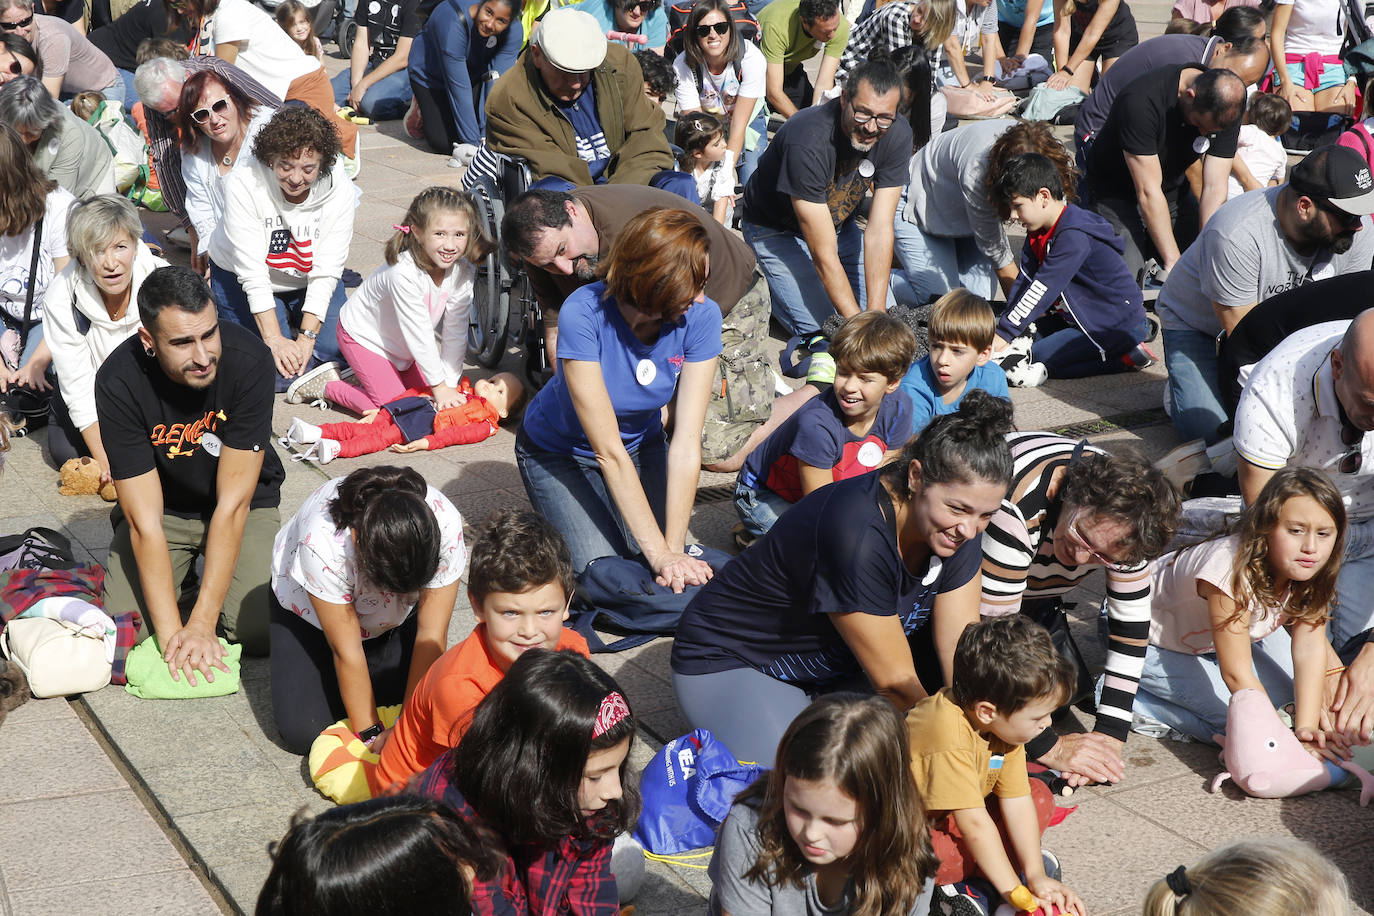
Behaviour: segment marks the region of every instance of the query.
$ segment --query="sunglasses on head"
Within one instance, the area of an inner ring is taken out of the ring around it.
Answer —
[[[731,23],[727,21],[723,21],[708,25],[704,24],[697,25],[695,29],[695,36],[700,39],[706,38],[713,32],[717,35],[724,36],[731,30]]]
[[[192,112],[191,116],[194,122],[202,124],[208,120],[212,113],[216,115],[224,116],[229,107],[230,101],[227,96],[216,101],[207,107],[198,109]]]
[[[31,12],[28,17],[22,20],[15,22],[0,22],[0,29],[7,31],[13,31],[21,28],[25,28],[33,24],[34,20],[34,16]]]

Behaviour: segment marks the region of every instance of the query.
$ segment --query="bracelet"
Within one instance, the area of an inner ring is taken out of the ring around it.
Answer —
[[[1008,900],[1019,912],[1032,912],[1036,907],[1036,899],[1030,890],[1024,885],[1019,885],[1008,894]]]
[[[300,334],[308,339],[315,340],[319,337],[317,331],[311,330],[306,330],[302,329]]]
[[[1340,674],[1346,670],[1346,666],[1339,666],[1326,671],[1325,676],[1328,677],[1334,674]]]
[[[1071,76],[1075,75],[1075,71],[1067,65],[1063,65],[1060,69],[1064,71],[1069,73]]]

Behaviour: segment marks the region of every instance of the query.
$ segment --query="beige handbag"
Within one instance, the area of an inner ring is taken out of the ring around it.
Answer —
[[[97,690],[111,683],[112,665],[107,658],[104,638],[90,634],[71,623],[44,617],[20,617],[12,620],[0,631],[0,652],[20,667],[28,678],[32,695],[36,697],[60,697]]]

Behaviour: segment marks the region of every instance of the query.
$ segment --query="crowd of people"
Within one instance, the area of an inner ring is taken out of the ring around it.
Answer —
[[[770,771],[737,797],[716,835],[710,913],[986,914],[1087,911],[1039,840],[1055,811],[1051,787],[1121,782],[1131,731],[1214,740],[1237,690],[1256,689],[1292,715],[1293,736],[1316,758],[1340,764],[1374,732],[1374,536],[1374,310],[1374,178],[1358,78],[1345,79],[1340,2],[1179,2],[1170,34],[1140,42],[1126,0],[871,1],[852,23],[838,1],[586,0],[537,12],[518,0],[358,3],[351,59],[330,81],[309,9],[286,1],[275,18],[247,0],[151,0],[94,17],[36,14],[29,0],[0,0],[0,393],[46,433],[50,460],[89,457],[116,492],[103,601],[112,614],[133,611],[177,682],[210,684],[243,655],[268,656],[279,743],[300,755],[341,719],[375,798],[295,825],[279,846],[257,912],[618,913],[617,860],[641,806],[627,758],[638,726],[626,695],[568,623],[579,588],[619,562],[647,610],[680,612],[666,676],[687,722]],[[1244,843],[1162,878],[1144,904],[1148,913],[1348,913],[1344,878],[1303,844]],[[1016,424],[1008,387],[1144,370],[1161,361],[1169,374],[1164,403],[1183,445],[1160,463]],[[386,449],[398,455],[486,440],[505,424],[531,511],[504,508],[478,525],[405,459],[347,470],[282,517],[283,453],[324,464]],[[390,119],[463,170],[462,185],[422,189],[360,278],[348,278],[365,123]],[[477,266],[497,243],[530,281],[552,374],[465,375]],[[717,562],[689,540],[701,469],[736,473],[737,557]],[[183,225],[185,259],[145,230],[108,129],[113,121],[147,143],[134,165]],[[1071,643],[1063,598],[1102,567],[1104,670],[1090,672]],[[1006,98],[1018,79],[1070,97],[1068,143],[1044,120],[969,116]],[[1296,111],[1346,116],[1349,129],[1289,166],[1281,144]],[[514,157],[535,179],[489,228],[475,188]],[[1200,532],[1181,524],[1186,495],[1231,495],[1236,517]],[[271,429],[276,399],[334,406],[354,419]],[[463,587],[478,623],[457,646],[446,638]],[[1058,714],[1074,704],[1095,710],[1091,731],[1072,731]],[[789,386],[772,369],[771,327],[782,330]]]

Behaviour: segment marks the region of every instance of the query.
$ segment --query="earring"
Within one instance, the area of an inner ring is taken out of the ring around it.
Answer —
[[[145,354],[149,357],[153,357],[155,354],[153,348],[149,347],[145,347]]]

